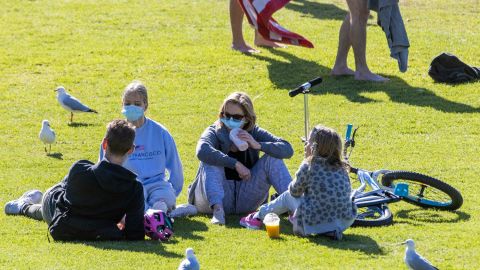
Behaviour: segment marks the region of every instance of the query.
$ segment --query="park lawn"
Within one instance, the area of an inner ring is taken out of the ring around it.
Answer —
[[[444,180],[461,191],[465,202],[460,211],[448,212],[421,209],[402,202],[391,206],[395,222],[392,226],[377,228],[351,228],[345,232],[344,240],[337,242],[323,237],[295,238],[287,221],[282,221],[282,239],[269,240],[264,231],[249,231],[238,226],[239,216],[230,216],[226,227],[211,226],[208,215],[176,220],[174,241],[165,244],[153,242],[54,243],[47,240],[47,225],[27,218],[0,215],[0,269],[175,269],[183,256],[185,248],[193,246],[203,269],[406,269],[402,262],[404,247],[396,245],[409,237],[415,240],[419,251],[440,269],[476,269],[480,260],[480,214],[478,143],[480,139],[480,83],[451,86],[435,83],[426,75],[431,58],[444,51],[454,53],[467,63],[480,66],[480,4],[475,0],[400,1],[411,44],[409,70],[403,74],[398,71],[396,61],[390,58],[384,34],[376,24],[376,13],[369,19],[367,53],[370,69],[390,78],[390,82],[381,84],[355,81],[351,78],[334,78],[328,75],[335,59],[339,28],[346,13],[346,3],[339,1],[294,0],[274,16],[286,27],[303,35],[315,44],[315,50],[292,46],[275,50],[263,49],[259,55],[245,55],[232,51],[227,1],[205,0],[109,1],[3,1],[0,13],[0,109],[2,146],[0,150],[0,201],[2,205],[31,188],[44,190],[62,179],[73,162],[80,159],[97,160],[99,145],[109,121],[120,116],[122,90],[133,79],[143,80],[149,90],[149,107],[147,115],[165,125],[175,138],[184,165],[185,185],[177,203],[186,203],[186,189],[194,178],[198,164],[195,154],[196,143],[202,131],[215,120],[218,108],[226,94],[239,90],[247,92],[254,100],[259,125],[291,142],[295,150],[295,156],[285,162],[293,175],[302,159],[303,147],[299,137],[303,135],[303,97],[290,98],[286,91],[311,78],[322,76],[325,82],[310,95],[310,123],[322,123],[343,133],[348,122],[361,126],[352,160],[353,165],[368,169],[400,169],[421,172]],[[73,126],[68,124],[70,114],[58,105],[53,90],[62,84],[71,94],[98,111],[99,115],[75,114]],[[47,157],[37,136],[43,119],[48,119],[57,134],[57,143],[52,146],[53,155]],[[245,37],[252,43],[253,31],[245,25]],[[353,68],[353,54],[348,61]]]

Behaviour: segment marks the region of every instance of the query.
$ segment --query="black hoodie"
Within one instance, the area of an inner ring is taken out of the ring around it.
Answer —
[[[55,240],[67,241],[72,240],[143,240],[145,235],[143,222],[144,208],[144,198],[142,184],[136,180],[136,175],[122,166],[111,163],[104,159],[100,163],[94,164],[87,160],[81,160],[74,163],[70,169],[69,173],[61,183],[62,188],[54,192],[60,192],[56,197],[56,208],[54,216],[49,228],[50,233]],[[126,214],[125,229],[121,231],[116,225]]]

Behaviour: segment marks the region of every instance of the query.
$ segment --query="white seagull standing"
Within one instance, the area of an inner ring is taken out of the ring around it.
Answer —
[[[46,144],[49,144],[49,148],[50,146],[48,153],[50,153],[51,149],[51,143],[52,145],[55,141],[56,135],[55,137],[55,132],[51,129],[50,124],[48,120],[43,120],[42,123],[42,127],[40,132],[39,135],[40,140],[45,144],[45,152],[47,152]]]
[[[178,268],[178,270],[198,270],[200,269],[200,265],[199,264],[192,248],[187,248],[186,251],[186,257],[180,264]]]
[[[67,110],[71,112],[71,117],[70,122],[73,122],[73,112],[85,112],[98,113],[98,112],[81,103],[79,100],[72,96],[68,94],[63,86],[59,86],[55,91],[57,92],[57,99],[61,106]]]
[[[438,268],[437,268],[415,251],[415,244],[413,240],[411,239],[407,239],[406,241],[401,244],[406,244],[406,250],[404,260],[409,269],[414,270],[438,270]]]

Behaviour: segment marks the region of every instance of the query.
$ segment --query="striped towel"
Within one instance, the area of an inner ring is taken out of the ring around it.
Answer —
[[[272,14],[286,5],[291,0],[238,0],[250,24],[258,31],[261,36],[270,41],[312,48],[314,47],[312,43],[300,35],[292,32],[286,29],[277,23],[277,21],[272,18]]]

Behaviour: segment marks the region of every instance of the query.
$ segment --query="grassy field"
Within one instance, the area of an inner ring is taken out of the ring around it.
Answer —
[[[478,0],[400,1],[411,44],[409,71],[404,74],[399,72],[395,61],[390,58],[384,34],[376,24],[376,14],[369,20],[367,54],[371,69],[391,79],[390,83],[380,84],[355,81],[351,78],[333,78],[328,76],[335,58],[339,27],[346,13],[344,1],[294,0],[275,16],[286,27],[303,35],[315,44],[315,49],[291,47],[275,50],[264,49],[257,55],[244,55],[230,50],[230,31],[227,0],[87,1],[2,1],[0,10],[0,105],[2,146],[0,150],[0,205],[33,188],[44,190],[62,179],[72,162],[81,159],[97,160],[99,144],[109,121],[120,116],[122,90],[133,79],[142,80],[149,88],[150,104],[147,115],[165,125],[175,138],[184,165],[185,187],[177,202],[186,203],[186,187],[194,178],[198,164],[195,154],[195,145],[203,129],[215,120],[217,110],[226,94],[240,89],[253,96],[259,125],[290,141],[295,149],[295,156],[286,162],[292,175],[302,160],[303,97],[289,98],[286,91],[311,78],[323,76],[324,82],[310,97],[311,122],[328,125],[343,133],[347,122],[360,125],[356,149],[352,157],[353,164],[366,169],[401,169],[417,171],[443,179],[461,191],[466,202],[458,212],[445,212],[421,209],[402,202],[391,206],[395,221],[393,226],[378,228],[352,228],[346,231],[344,241],[338,242],[321,237],[301,238],[293,236],[289,224],[283,219],[281,240],[269,240],[264,231],[250,231],[240,228],[237,216],[229,217],[227,227],[211,226],[207,216],[176,220],[176,238],[167,245],[153,242],[115,243],[48,243],[46,224],[20,217],[10,217],[0,214],[0,269],[176,269],[186,247],[194,247],[203,269],[407,269],[403,264],[404,247],[395,245],[408,238],[416,239],[418,251],[441,269],[476,269],[480,260],[480,211],[479,182],[480,100],[479,83],[450,86],[435,83],[426,75],[431,58],[444,51],[454,53],[467,63],[480,66],[480,5]],[[98,111],[98,115],[75,115],[75,125],[68,125],[69,114],[57,104],[54,91],[57,85],[63,85],[70,93]],[[53,156],[46,156],[38,136],[42,119],[48,119],[57,134],[57,143],[52,146]],[[245,26],[244,34],[251,43],[254,31]],[[353,67],[353,54],[349,60]]]

